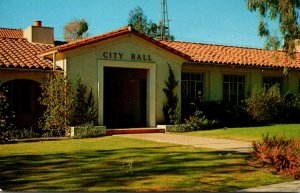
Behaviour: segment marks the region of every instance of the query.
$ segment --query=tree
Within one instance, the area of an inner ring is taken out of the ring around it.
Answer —
[[[266,42],[265,47],[268,49],[272,48],[273,49],[278,49],[281,42],[276,34],[272,34],[269,29],[267,24],[268,20],[271,21],[279,21],[279,26],[280,30],[283,40],[283,47],[282,45],[283,50],[287,52],[291,56],[293,56],[295,49],[295,40],[300,38],[300,32],[299,25],[297,21],[299,17],[297,11],[299,11],[300,5],[300,0],[247,0],[247,7],[251,12],[255,11],[259,12],[260,19],[258,27],[258,32],[260,36],[266,38]]]
[[[178,81],[175,78],[174,72],[173,71],[170,65],[168,63],[169,70],[169,74],[168,81],[165,81],[166,86],[163,90],[166,96],[167,100],[163,105],[163,111],[165,119],[166,124],[174,124],[177,118],[177,114],[176,109],[177,111],[178,98],[176,94],[175,93],[175,89],[178,85]]]
[[[145,16],[143,11],[141,7],[138,6],[129,12],[128,23],[128,25],[132,26],[135,29],[153,38],[156,38],[160,36],[160,29],[156,23],[150,20],[150,21],[147,20],[147,16]],[[168,36],[170,37],[165,37],[165,40],[173,40],[175,39],[173,35]]]
[[[148,25],[147,16],[145,16],[143,11],[141,7],[139,6],[137,6],[137,7],[130,11],[129,13],[128,24],[135,28],[137,30],[146,34],[150,33],[147,31],[149,30]]]
[[[64,39],[69,42],[71,41],[75,41],[79,39],[81,39],[88,36],[87,30],[88,32],[88,28],[89,29],[87,21],[84,19],[74,19],[65,25],[63,30],[64,32]]]
[[[39,126],[45,131],[47,136],[65,136],[67,133],[69,128],[68,126],[70,122],[74,109],[74,93],[70,84],[64,74],[60,72],[54,71],[53,73],[49,73],[46,78],[41,85],[42,93],[39,99],[40,103],[46,108],[44,113],[39,121]]]
[[[74,109],[74,113],[72,117],[72,124],[78,126],[78,125],[82,125],[88,123],[97,124],[97,110],[95,107],[95,103],[93,93],[91,88],[89,93],[87,97],[87,86],[83,83],[81,78],[78,75],[76,86]]]

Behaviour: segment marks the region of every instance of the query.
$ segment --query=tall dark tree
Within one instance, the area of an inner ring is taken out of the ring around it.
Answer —
[[[88,36],[87,30],[88,32],[88,28],[89,29],[87,21],[84,19],[74,19],[65,25],[63,30],[64,32],[64,39],[69,42],[71,41],[75,41],[79,39],[81,39]]]
[[[88,108],[87,105],[86,98],[87,90],[87,86],[84,84],[83,84],[82,80],[78,75],[75,88],[75,96],[74,109],[74,113],[72,117],[72,125],[81,125],[87,122],[86,117],[86,113]]]
[[[177,118],[177,111],[176,113],[178,102],[178,98],[175,92],[176,87],[178,86],[178,82],[175,77],[174,73],[170,65],[168,63],[169,70],[169,74],[168,81],[165,81],[166,86],[163,90],[167,99],[165,103],[164,101],[163,107],[163,111],[165,119],[166,124],[174,124]]]
[[[300,1],[298,0],[246,0],[248,9],[252,12],[254,11],[258,11],[260,18],[258,28],[258,32],[260,36],[266,38],[266,43],[265,47],[269,49],[279,49],[281,42],[277,35],[271,32],[267,24],[268,22],[273,21],[279,21],[279,26],[280,30],[283,40],[283,47],[282,45],[283,50],[287,52],[289,55],[293,56],[295,49],[295,40],[300,38],[300,31],[298,21],[299,17]]]
[[[94,96],[92,90],[92,89],[91,87],[89,94],[87,98],[87,121],[91,123],[91,121],[94,125],[98,125],[98,119],[97,108],[95,107],[95,103]]]
[[[88,95],[87,92],[87,86],[83,83],[82,79],[78,76],[76,84],[75,98],[74,109],[74,113],[72,117],[72,124],[78,126],[78,125],[82,125],[87,123],[91,123],[95,125],[97,124],[97,110],[95,107],[95,102],[92,90],[92,87]]]

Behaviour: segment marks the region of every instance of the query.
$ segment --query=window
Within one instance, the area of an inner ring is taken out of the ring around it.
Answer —
[[[224,75],[223,80],[223,99],[224,101],[234,105],[238,105],[242,103],[244,101],[245,95],[245,76],[243,75]]]
[[[279,86],[280,91],[282,92],[283,88],[283,78],[281,77],[263,77],[263,88],[264,86],[267,90],[268,89],[273,86],[273,85],[278,84]]]
[[[186,102],[190,102],[203,101],[204,95],[204,73],[182,73],[182,99]]]

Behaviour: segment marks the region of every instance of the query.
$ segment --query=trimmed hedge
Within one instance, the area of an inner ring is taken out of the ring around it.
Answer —
[[[98,127],[93,126],[93,124],[83,124],[85,125],[76,126],[74,129],[74,138],[84,138],[99,137],[105,135],[105,134],[102,129],[96,128]]]

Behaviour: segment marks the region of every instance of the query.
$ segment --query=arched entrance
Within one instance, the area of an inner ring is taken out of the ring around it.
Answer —
[[[23,79],[17,79],[8,81],[3,84],[8,87],[9,93],[9,97],[8,95],[10,106],[15,113],[16,117],[16,124],[17,128],[30,128],[28,127],[37,128],[38,126],[38,120],[42,113],[42,106],[39,104],[38,99],[41,94],[40,83],[31,80]]]

